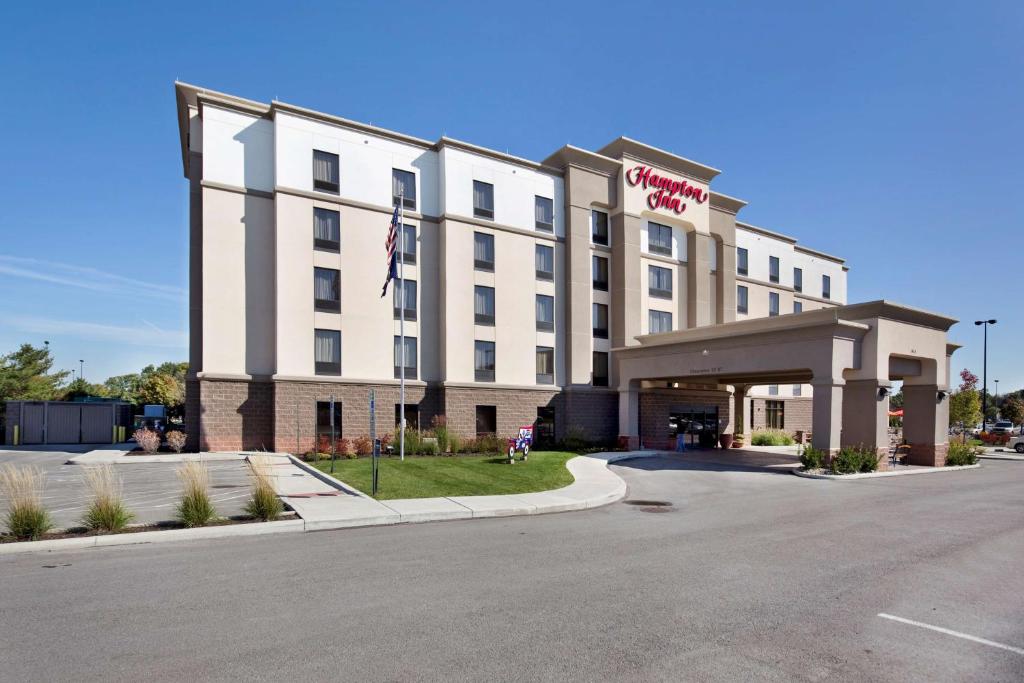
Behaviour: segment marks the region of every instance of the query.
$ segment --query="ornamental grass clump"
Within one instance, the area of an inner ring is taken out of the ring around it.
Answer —
[[[177,475],[182,484],[182,495],[176,510],[178,519],[185,527],[197,527],[206,525],[215,518],[216,512],[209,495],[210,480],[208,468],[204,463],[190,460],[177,469]]]
[[[764,429],[753,432],[751,444],[755,446],[787,446],[795,444],[793,438],[787,433],[783,431],[775,429]]]
[[[249,500],[245,506],[245,511],[249,516],[264,521],[274,521],[283,513],[284,507],[272,485],[273,458],[269,456],[258,455],[248,457],[252,476],[252,486]]]
[[[92,498],[81,523],[93,531],[114,532],[123,530],[135,516],[127,510],[122,497],[123,491],[122,480],[114,471],[110,464],[87,468],[82,476]]]
[[[0,472],[0,492],[7,501],[7,510],[5,521],[10,534],[20,540],[36,540],[53,527],[50,516],[41,503],[45,482],[45,473],[37,467],[18,467],[8,464]]]

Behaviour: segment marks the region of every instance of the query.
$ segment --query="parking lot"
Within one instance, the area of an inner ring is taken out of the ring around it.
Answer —
[[[58,528],[78,527],[89,501],[89,495],[82,478],[84,466],[66,464],[68,458],[87,449],[77,449],[73,451],[0,451],[0,466],[6,463],[33,465],[42,468],[46,474],[44,502]],[[125,504],[135,516],[132,524],[150,524],[173,520],[177,501],[180,494],[180,486],[175,472],[179,465],[166,463],[115,465],[115,472],[122,478]],[[208,462],[211,479],[211,498],[220,516],[240,515],[249,491],[248,465],[244,461]],[[0,509],[5,509],[4,495],[0,492]]]

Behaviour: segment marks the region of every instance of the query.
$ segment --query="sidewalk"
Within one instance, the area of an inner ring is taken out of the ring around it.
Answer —
[[[117,464],[174,463],[178,463],[195,460],[207,462],[230,461],[235,460],[240,461],[245,459],[249,453],[243,452],[228,453],[210,452],[176,454],[172,453],[160,453],[152,455],[128,454],[135,448],[135,444],[123,444],[109,448],[93,450],[70,458],[66,464],[85,465]]]

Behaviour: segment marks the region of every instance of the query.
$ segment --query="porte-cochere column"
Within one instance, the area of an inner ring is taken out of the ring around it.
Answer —
[[[811,383],[813,389],[812,410],[812,447],[823,451],[829,456],[836,454],[840,450],[843,410],[843,394],[844,384],[841,379],[837,381],[831,378],[823,379],[815,378]]]
[[[842,428],[841,445],[874,449],[878,458],[878,470],[888,469],[888,453],[889,449],[888,422],[889,399],[888,392],[891,386],[890,381],[870,380],[852,380],[846,382],[843,395]]]
[[[908,462],[915,465],[934,466],[944,466],[948,449],[948,398],[944,390],[940,398],[940,388],[934,384],[913,385],[903,384],[904,404],[903,435],[910,447]]]

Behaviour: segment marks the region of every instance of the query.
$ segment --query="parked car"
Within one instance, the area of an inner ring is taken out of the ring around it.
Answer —
[[[1012,422],[1008,421],[997,421],[994,425],[992,429],[992,433],[999,434],[1012,434],[1014,430]]]
[[[1016,452],[1020,454],[1024,454],[1024,436],[1018,436],[1010,438],[1006,446],[1009,448],[1013,448]]]

